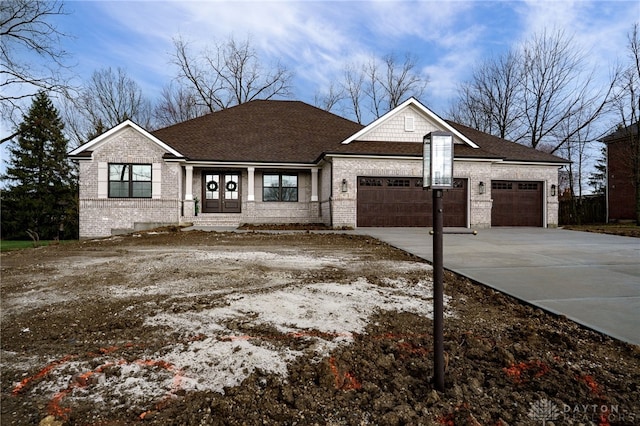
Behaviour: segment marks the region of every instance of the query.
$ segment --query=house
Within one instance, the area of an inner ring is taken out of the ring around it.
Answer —
[[[558,169],[566,160],[444,120],[412,97],[367,127],[298,101],[257,100],[151,132],[130,121],[124,122],[71,152],[68,156],[79,164],[80,238],[98,237],[169,224],[191,223],[206,226],[237,226],[242,224],[287,223],[322,223],[333,227],[404,226],[429,226],[431,221],[431,192],[422,189],[422,155],[424,134],[438,130],[450,132],[454,137],[454,188],[444,194],[445,226],[484,228],[494,226],[521,226],[554,227],[558,222]]]
[[[637,194],[633,168],[638,168],[638,150],[636,145],[635,154],[633,149],[634,143],[638,145],[638,130],[640,123],[636,123],[628,127],[619,129],[601,140],[607,147],[607,222],[635,221],[637,219],[636,212],[636,200]]]

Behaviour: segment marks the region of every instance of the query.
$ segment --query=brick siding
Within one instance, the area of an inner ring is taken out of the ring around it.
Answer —
[[[546,198],[543,206],[546,216],[546,226],[556,227],[558,223],[558,198],[550,196],[550,185],[559,183],[557,166],[543,166],[535,165],[494,163],[487,161],[473,161],[455,160],[454,165],[454,177],[468,179],[469,224],[473,228],[487,228],[491,226],[491,180],[514,180],[543,182],[546,186]],[[356,227],[357,221],[357,176],[395,176],[422,177],[422,160],[359,159],[353,158],[334,158],[332,190],[334,195],[331,201],[333,227],[347,226]],[[348,191],[343,193],[340,187],[343,177],[348,183]],[[479,182],[484,182],[485,194],[479,194]]]
[[[332,157],[322,164],[318,172],[318,201],[311,201],[311,171],[298,169],[299,202],[262,202],[262,170],[256,167],[254,185],[255,201],[248,201],[248,171],[241,169],[241,186],[242,204],[241,213],[225,214],[200,213],[196,218],[193,201],[181,200],[186,188],[183,166],[163,160],[164,151],[160,146],[132,128],[125,129],[94,147],[91,161],[80,160],[80,238],[102,237],[127,230],[139,229],[147,225],[190,223],[208,225],[238,225],[242,223],[322,223],[336,227],[357,227],[357,176],[391,176],[422,177],[422,159],[354,158]],[[455,160],[454,165],[454,177],[468,179],[469,224],[475,228],[491,227],[491,180],[515,180],[544,182],[545,186],[544,212],[546,226],[558,226],[558,198],[549,196],[551,184],[557,185],[557,166],[546,166],[530,164],[511,164],[498,162]],[[109,163],[136,163],[153,164],[153,185],[160,185],[161,191],[154,187],[154,199],[106,199],[104,169]],[[406,114],[399,114],[366,137],[382,140],[407,140],[421,142],[423,134],[436,129],[431,122],[421,119],[413,109],[407,109]],[[202,199],[202,168],[193,167],[193,196]],[[412,117],[413,113],[415,131],[405,131],[405,116]],[[485,193],[480,195],[478,189],[479,182],[485,182]],[[341,182],[347,179],[347,191],[342,193]],[[154,174],[159,170],[160,177]]]
[[[80,223],[80,238],[89,238],[109,236],[115,233],[143,229],[146,225],[153,226],[164,224],[178,224],[180,211],[179,183],[180,165],[165,163],[163,159],[164,151],[157,145],[135,130],[125,127],[121,132],[114,135],[108,140],[94,148],[91,161],[80,161],[79,167],[80,185],[79,191]],[[99,178],[99,168],[110,163],[133,163],[152,164],[155,172],[159,169],[162,176],[153,176],[154,185],[160,183],[161,191],[158,198],[146,199],[128,199],[124,198],[110,199],[105,197],[107,182]]]

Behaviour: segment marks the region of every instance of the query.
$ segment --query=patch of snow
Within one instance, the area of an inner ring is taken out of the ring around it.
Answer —
[[[404,280],[388,281],[385,287],[376,286],[361,278],[350,284],[331,283],[318,283],[292,287],[265,293],[236,293],[226,298],[227,306],[199,311],[173,314],[166,312],[147,319],[145,325],[168,327],[184,335],[201,334],[207,336],[204,340],[192,342],[187,345],[177,345],[162,358],[175,364],[195,383],[196,389],[223,392],[224,387],[237,385],[256,369],[285,375],[287,362],[304,353],[284,348],[280,348],[258,337],[244,336],[226,326],[232,320],[241,320],[256,327],[268,325],[283,333],[293,333],[314,341],[310,350],[322,357],[338,346],[353,341],[353,334],[364,332],[369,317],[376,309],[399,310],[432,317],[431,284],[425,281],[413,286]]]
[[[191,342],[187,347],[177,346],[170,352],[162,356],[162,359],[181,367],[184,377],[181,381],[182,387],[187,390],[212,390],[224,394],[224,388],[238,385],[255,370],[259,369],[267,373],[286,375],[287,371],[287,363],[302,353],[286,349],[279,351],[268,345],[255,345],[248,340],[220,341],[214,338],[207,338],[201,341]]]

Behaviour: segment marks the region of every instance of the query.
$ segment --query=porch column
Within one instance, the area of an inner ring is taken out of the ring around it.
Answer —
[[[314,169],[311,169],[311,202],[317,202],[318,200],[318,169],[316,168],[312,168]]]
[[[186,165],[185,167],[186,181],[185,196],[185,200],[193,200],[193,166],[191,165]]]
[[[255,201],[255,196],[254,192],[255,188],[254,177],[255,171],[255,167],[249,167],[247,168],[248,172],[248,181],[247,196],[247,200],[250,201]]]

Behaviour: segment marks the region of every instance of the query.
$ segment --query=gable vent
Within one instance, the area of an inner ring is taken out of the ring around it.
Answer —
[[[412,132],[415,131],[414,122],[414,117],[409,116],[405,116],[404,119],[404,130],[408,132]]]

